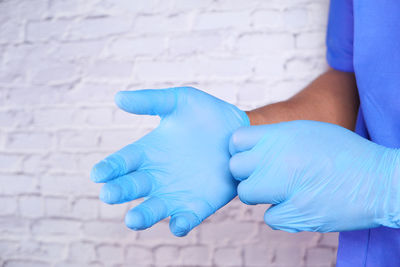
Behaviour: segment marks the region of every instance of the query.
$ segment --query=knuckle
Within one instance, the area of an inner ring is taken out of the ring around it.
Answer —
[[[231,155],[233,155],[241,151],[240,146],[242,138],[243,127],[242,127],[240,128],[239,128],[235,131],[232,134],[230,138],[229,143],[230,151]]]
[[[237,146],[239,142],[239,138],[240,132],[239,134],[240,129],[236,130],[231,136],[231,143],[235,146]]]
[[[240,171],[239,169],[240,165],[238,162],[239,161],[237,156],[233,156],[229,161],[229,168],[232,175],[232,176],[236,178],[239,175]]]
[[[253,203],[251,196],[252,195],[248,188],[246,184],[246,182],[241,182],[238,187],[237,190],[239,198],[244,204],[252,205]]]
[[[270,214],[272,213],[267,210],[267,212],[265,212],[264,217],[264,222],[269,226],[274,229],[275,229],[275,219],[273,215]]]

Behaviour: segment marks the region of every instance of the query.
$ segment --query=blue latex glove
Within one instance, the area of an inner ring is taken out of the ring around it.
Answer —
[[[242,202],[249,204],[274,204],[265,212],[264,221],[274,229],[284,230],[289,232],[306,231],[324,232],[354,230],[384,226],[396,228],[400,227],[400,156],[398,150],[386,148],[369,141],[346,129],[332,124],[310,121],[295,121],[276,124],[239,128],[232,136],[230,142],[230,150],[233,156],[230,161],[230,168],[234,177],[241,181],[238,187],[238,194]]]
[[[229,170],[229,139],[233,131],[241,126],[250,125],[247,115],[236,107],[194,88],[183,87],[158,90],[144,90],[119,92],[116,96],[115,101],[120,108],[130,113],[139,114],[159,115],[161,119],[159,126],[154,130],[139,140],[125,147],[101,161],[92,168],[91,179],[96,182],[106,183],[101,190],[100,197],[102,201],[111,204],[122,203],[146,196],[145,201],[128,212],[125,218],[126,225],[130,228],[136,230],[146,229],[166,217],[171,216],[170,225],[171,232],[177,236],[184,236],[202,221],[231,200],[237,195],[236,190],[237,183],[232,177]]]

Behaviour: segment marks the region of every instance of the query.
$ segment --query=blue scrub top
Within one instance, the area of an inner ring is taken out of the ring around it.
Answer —
[[[400,148],[400,0],[331,0],[327,38],[327,60],[332,68],[347,72],[355,72],[360,100],[360,107],[357,121],[356,132],[364,137],[387,147]],[[337,267],[372,266],[376,267],[383,266],[400,266],[400,229],[395,229],[384,227],[364,230],[344,232],[340,233],[337,263]]]

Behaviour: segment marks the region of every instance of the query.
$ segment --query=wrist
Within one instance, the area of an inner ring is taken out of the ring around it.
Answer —
[[[239,108],[233,105],[233,111],[236,115],[236,117],[239,121],[239,125],[238,127],[250,126],[250,119],[247,113]]]
[[[275,103],[259,108],[250,111],[246,111],[250,121],[250,125],[258,125],[271,124],[300,119],[303,117],[299,115],[298,109],[298,105],[294,102],[290,100]]]
[[[263,121],[264,121],[262,117],[264,117],[256,110],[250,110],[245,112],[249,120],[249,124],[252,125],[257,125],[264,124]]]

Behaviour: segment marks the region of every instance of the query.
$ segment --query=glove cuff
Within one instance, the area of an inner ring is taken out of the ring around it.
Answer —
[[[387,196],[385,203],[387,215],[385,221],[382,225],[393,228],[400,228],[400,149],[389,149],[387,156],[387,161],[388,167],[391,171],[388,172],[389,177]]]
[[[250,126],[250,120],[246,112],[238,108],[237,109],[240,114],[239,114],[242,119],[243,123],[242,127],[243,126]]]

